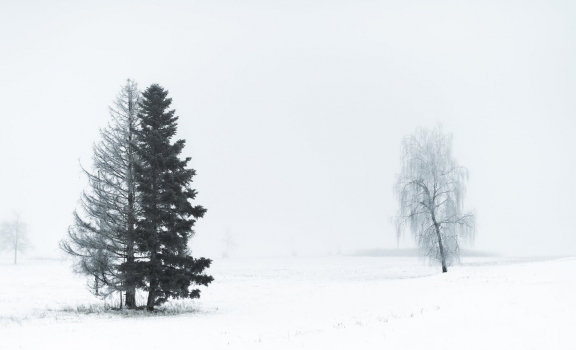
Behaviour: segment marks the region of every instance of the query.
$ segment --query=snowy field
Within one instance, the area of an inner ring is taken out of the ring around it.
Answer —
[[[439,273],[440,268],[427,266],[415,258],[351,257],[325,257],[321,258],[217,259],[209,271],[217,280],[209,287],[203,289],[201,300],[171,303],[166,309],[183,310],[180,314],[149,316],[142,312],[102,311],[102,304],[85,289],[83,280],[71,273],[67,263],[54,260],[23,260],[17,267],[4,260],[0,265],[0,349],[290,349],[294,348],[315,349],[574,349],[576,345],[576,258],[548,260],[525,260],[498,258],[468,258],[445,274]]]

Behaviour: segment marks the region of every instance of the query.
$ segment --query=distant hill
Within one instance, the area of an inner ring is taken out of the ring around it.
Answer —
[[[363,249],[353,252],[348,255],[355,256],[380,256],[401,257],[405,257],[418,256],[418,249],[379,249]]]

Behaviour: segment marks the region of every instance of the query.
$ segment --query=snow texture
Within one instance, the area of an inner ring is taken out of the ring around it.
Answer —
[[[327,257],[321,258],[216,259],[210,271],[217,279],[209,288],[203,288],[200,300],[168,302],[165,308],[183,311],[175,315],[157,314],[150,316],[144,312],[102,312],[101,302],[94,298],[85,287],[83,279],[72,274],[67,263],[53,260],[24,260],[15,267],[7,260],[0,265],[0,349],[101,349],[104,343],[107,349],[199,348],[204,349],[471,349],[573,349],[576,342],[574,328],[576,313],[576,258],[538,260],[495,258],[462,258],[463,265],[453,267],[449,273],[441,274],[437,266],[431,267],[414,258],[353,257]]]

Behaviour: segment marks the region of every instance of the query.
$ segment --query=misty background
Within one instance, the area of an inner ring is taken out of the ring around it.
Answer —
[[[168,90],[179,119],[178,137],[187,140],[183,156],[192,156],[191,166],[197,171],[193,186],[199,193],[196,203],[209,209],[205,218],[198,221],[191,244],[194,255],[220,258],[227,229],[238,244],[230,256],[289,256],[293,247],[299,255],[322,255],[366,248],[397,248],[395,229],[390,220],[398,209],[392,186],[400,167],[400,140],[418,127],[432,128],[438,123],[454,135],[453,152],[458,161],[471,172],[465,206],[476,210],[479,225],[475,248],[509,255],[576,254],[575,204],[576,190],[576,2],[566,1],[217,1],[103,1],[82,3],[70,1],[1,1],[0,15],[0,219],[10,219],[14,208],[21,211],[36,250],[27,255],[59,257],[58,241],[65,236],[81,192],[88,184],[78,164],[91,168],[92,145],[99,140],[99,130],[109,122],[108,108],[128,77],[137,81],[141,90],[156,82]],[[414,246],[410,235],[399,244],[402,249]]]

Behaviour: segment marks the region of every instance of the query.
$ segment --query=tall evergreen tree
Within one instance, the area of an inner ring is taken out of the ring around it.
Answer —
[[[188,247],[189,238],[194,234],[193,227],[197,219],[204,216],[206,209],[199,205],[193,206],[190,201],[195,199],[197,192],[190,187],[195,171],[186,167],[191,158],[179,159],[185,144],[184,140],[171,141],[177,130],[177,117],[174,110],[169,110],[172,100],[167,97],[168,92],[158,85],[154,84],[144,91],[139,113],[140,126],[136,140],[137,151],[140,161],[135,168],[137,190],[140,195],[141,211],[136,224],[136,245],[139,252],[144,258],[124,266],[125,271],[133,271],[134,283],[139,287],[148,291],[147,310],[152,311],[154,307],[163,303],[169,298],[198,298],[201,292],[197,289],[190,290],[191,285],[207,285],[214,280],[202,272],[211,265],[211,260],[204,258],[193,258]]]
[[[93,146],[93,171],[84,170],[89,182],[89,188],[83,193],[80,203],[80,209],[74,212],[74,223],[69,229],[69,237],[61,242],[61,248],[75,258],[75,268],[76,272],[89,276],[89,287],[94,294],[104,297],[115,291],[125,292],[125,305],[131,308],[136,306],[134,283],[129,282],[130,271],[120,268],[124,263],[132,264],[136,258],[134,249],[135,241],[134,231],[138,207],[134,168],[137,159],[134,143],[134,138],[138,124],[137,120],[140,97],[136,82],[129,80],[121,90],[114,104],[110,109],[111,121],[107,127],[101,131],[101,141]]]

